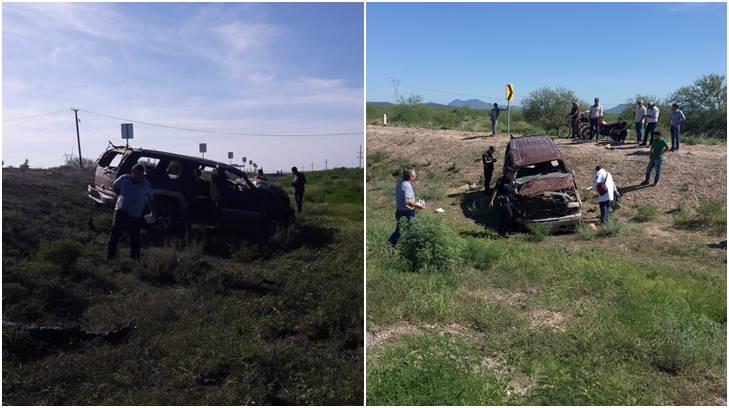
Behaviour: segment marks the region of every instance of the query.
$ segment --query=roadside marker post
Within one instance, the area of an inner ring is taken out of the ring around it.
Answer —
[[[199,146],[199,151],[202,155],[203,160],[204,158],[204,154],[206,153],[207,149],[207,144],[205,143],[200,143]]]
[[[510,103],[513,98],[514,93],[514,89],[513,84],[507,82],[506,87],[507,111],[507,133],[510,137]]]
[[[234,153],[232,152],[228,152],[228,156],[229,162],[232,166],[232,160],[234,157]]]

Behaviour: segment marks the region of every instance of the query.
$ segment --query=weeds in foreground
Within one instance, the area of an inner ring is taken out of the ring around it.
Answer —
[[[638,222],[646,222],[654,219],[658,211],[656,206],[651,204],[643,204],[638,206],[636,210],[637,212],[633,219]]]
[[[459,261],[461,238],[448,227],[443,224],[442,216],[425,214],[409,222],[401,219],[402,236],[398,244],[402,256],[408,264],[411,271],[416,272],[429,270],[447,273],[452,271]]]
[[[543,241],[546,236],[550,234],[550,227],[540,224],[533,224],[529,226],[528,232],[528,240],[534,242],[539,242]]]
[[[693,215],[682,206],[679,206],[677,211],[673,215],[674,225],[679,228],[690,229],[706,229],[710,234],[719,235],[726,231],[726,206],[724,202],[720,200],[708,200],[701,203]]]

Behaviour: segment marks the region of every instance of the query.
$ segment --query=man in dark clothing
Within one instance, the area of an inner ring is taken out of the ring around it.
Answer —
[[[486,194],[490,194],[490,184],[494,168],[494,164],[497,160],[493,156],[495,150],[494,146],[490,146],[482,156],[483,167],[484,175],[484,190]]]
[[[306,179],[304,173],[298,170],[297,167],[292,167],[293,178],[292,185],[294,187],[294,191],[295,199],[298,211],[300,213],[302,212],[303,204],[303,197],[305,189]]]
[[[570,120],[572,131],[571,138],[580,138],[579,124],[580,108],[576,101],[572,101],[571,111],[566,115]]]
[[[502,217],[498,232],[503,237],[507,239],[509,235],[508,230],[513,220],[513,213],[511,205],[515,200],[518,192],[515,180],[515,171],[511,168],[506,168],[503,176],[497,180],[495,187],[492,193],[489,206],[492,208],[494,207],[494,202],[498,197],[498,205],[501,209]]]
[[[498,126],[498,121],[500,113],[502,109],[498,106],[498,103],[494,103],[490,113],[491,124],[492,128],[492,136],[495,136]]]
[[[133,166],[130,174],[122,175],[113,182],[113,190],[118,194],[113,221],[110,240],[108,244],[107,258],[111,260],[115,257],[119,240],[123,231],[127,233],[130,239],[130,258],[140,260],[140,229],[143,223],[143,212],[146,204],[150,211],[153,218],[155,213],[152,203],[152,186],[145,178],[143,165],[138,163]]]

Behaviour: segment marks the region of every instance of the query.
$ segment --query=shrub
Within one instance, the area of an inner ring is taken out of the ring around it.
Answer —
[[[594,239],[596,235],[596,231],[594,231],[587,225],[589,224],[581,223],[577,226],[576,232],[577,231],[579,238],[583,240],[590,240]]]
[[[451,272],[459,260],[460,247],[461,241],[460,237],[449,228],[444,226],[440,217],[430,214],[426,214],[409,222],[401,220],[402,236],[398,244],[401,255],[406,261],[410,270],[415,272],[426,270],[431,270],[443,272]]]
[[[257,259],[269,259],[272,255],[272,249],[269,247],[261,245],[251,245],[247,243],[243,243],[237,250],[233,251],[232,255],[231,255],[233,259],[239,262],[249,262],[253,261]]]
[[[66,273],[76,266],[76,264],[82,252],[82,246],[78,243],[74,241],[66,239],[63,239],[42,244],[41,248],[38,254],[40,258],[46,261],[57,265]]]
[[[499,258],[501,252],[499,250],[493,243],[487,240],[475,239],[471,238],[466,240],[466,243],[462,252],[462,259],[476,268],[483,270],[487,269],[491,265]]]
[[[716,234],[720,234],[726,230],[726,207],[723,201],[717,200],[708,200],[701,203],[697,209],[695,214],[691,215],[684,207],[680,206],[674,213],[673,217],[674,221],[674,225],[680,228],[695,229],[705,228]]]
[[[535,242],[539,242],[543,241],[544,237],[550,234],[550,229],[548,226],[540,224],[533,224],[529,226],[529,232],[528,237],[529,241]]]
[[[154,252],[154,255],[145,258],[140,272],[140,278],[151,283],[156,284],[168,285],[176,282],[175,270],[180,262],[177,251],[169,245],[161,248],[157,248]]]
[[[595,235],[599,237],[608,237],[617,235],[623,227],[623,223],[616,217],[613,217],[608,220],[608,222],[599,226],[597,231],[596,231]]]
[[[644,205],[639,205],[637,208],[637,213],[634,217],[634,220],[638,222],[645,222],[651,220],[656,216],[657,212],[657,207],[651,204],[646,204]]]

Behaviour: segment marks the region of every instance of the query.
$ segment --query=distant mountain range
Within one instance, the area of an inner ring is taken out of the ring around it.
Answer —
[[[626,103],[625,104],[621,104],[611,108],[607,109],[604,110],[605,113],[621,113],[628,108],[629,108],[633,105]]]

